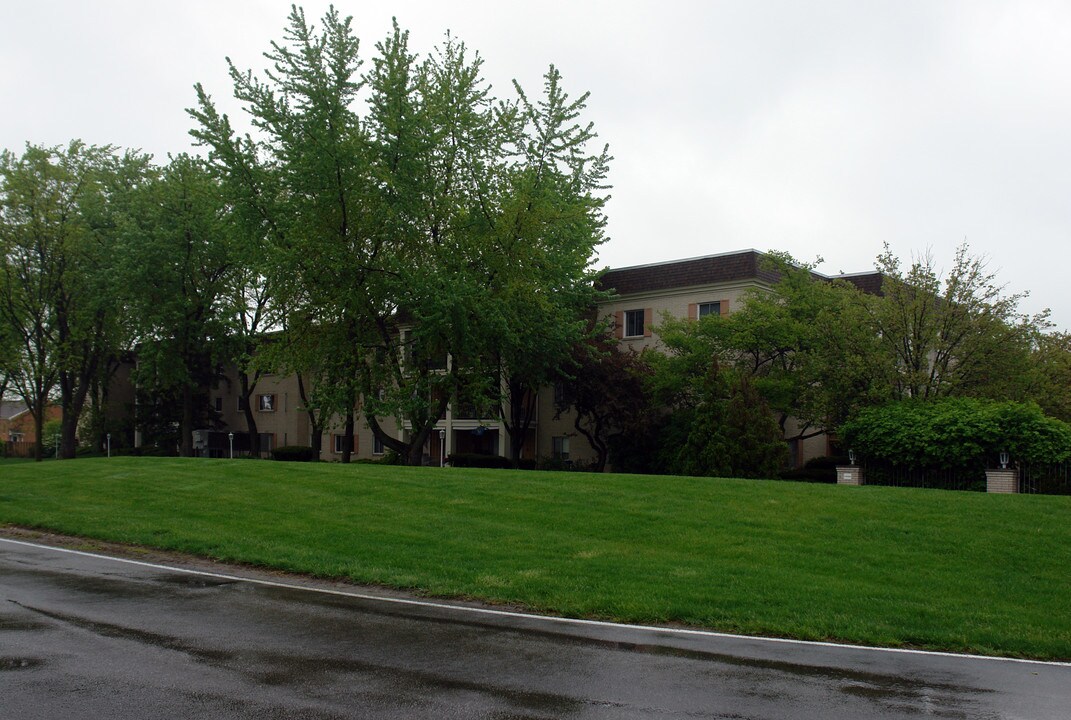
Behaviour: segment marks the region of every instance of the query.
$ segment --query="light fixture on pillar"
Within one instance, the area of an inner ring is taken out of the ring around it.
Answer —
[[[999,455],[999,460],[1001,469],[1007,469],[1008,464],[1010,459],[1007,451],[1002,450]]]
[[[848,453],[849,461],[850,465],[855,466],[856,464],[856,455],[854,449],[849,449]]]

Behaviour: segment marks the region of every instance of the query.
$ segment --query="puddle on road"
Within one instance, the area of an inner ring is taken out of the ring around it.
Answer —
[[[152,578],[154,582],[195,589],[206,589],[235,584],[237,581],[233,580],[176,573],[172,574],[157,575]]]
[[[44,664],[42,660],[37,658],[0,657],[0,671],[12,671],[30,669],[40,666]]]
[[[49,627],[46,623],[31,619],[5,614],[0,616],[0,632],[7,631],[30,631],[43,630]]]
[[[212,665],[222,664],[232,659],[234,653],[228,651],[199,647],[176,637],[88,619],[18,604],[31,612],[90,631],[103,636],[128,640],[168,650],[184,653],[201,662]]]

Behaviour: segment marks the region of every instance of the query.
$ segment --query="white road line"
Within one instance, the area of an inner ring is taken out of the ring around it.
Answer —
[[[566,625],[599,627],[647,631],[679,635],[752,641],[756,642],[866,651],[1030,664],[1071,668],[1071,663],[900,648],[887,648],[826,642],[744,635],[685,628],[673,628],[551,616],[450,604],[441,602],[391,597],[259,579],[165,565],[0,537],[1,542],[167,571],[293,590],[306,591],[370,601],[445,610],[456,612],[548,622]]]

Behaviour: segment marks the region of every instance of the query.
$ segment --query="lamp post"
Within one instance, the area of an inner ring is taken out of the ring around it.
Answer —
[[[229,431],[228,435],[230,452],[230,459],[234,459],[234,449],[233,447],[234,433]]]
[[[108,433],[106,437],[107,439],[107,457],[110,458],[111,433]]]
[[[445,429],[439,429],[440,449],[440,468],[444,467],[445,459],[445,437],[446,433]]]
[[[1010,459],[1007,451],[1001,451],[999,455],[999,460],[1001,469],[1007,469],[1008,464]]]

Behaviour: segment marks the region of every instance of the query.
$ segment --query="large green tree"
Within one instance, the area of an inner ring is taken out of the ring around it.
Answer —
[[[904,398],[930,398],[948,396],[978,396],[999,399],[1021,399],[1027,391],[1023,380],[1028,376],[1030,343],[1038,324],[1046,324],[1046,316],[1026,317],[1017,309],[1023,293],[1006,294],[983,258],[972,254],[966,242],[958,247],[951,268],[942,276],[929,254],[913,260],[905,271],[900,260],[887,249],[877,260],[877,269],[883,276],[881,296],[864,298],[872,331],[878,336],[890,361],[894,394]]]
[[[591,123],[578,122],[585,109],[587,93],[574,100],[563,89],[559,72],[551,65],[544,77],[544,95],[533,102],[515,82],[519,101],[509,116],[509,156],[502,164],[491,200],[482,204],[488,228],[483,264],[489,296],[483,307],[495,317],[487,325],[488,354],[495,359],[501,382],[500,414],[511,441],[512,460],[517,463],[532,421],[536,392],[566,372],[574,351],[595,330],[587,317],[600,296],[591,267],[596,247],[603,241],[606,176],[610,159],[607,147],[591,148],[597,136]],[[601,464],[605,464],[605,454],[600,452]]]
[[[174,158],[140,194],[132,222],[128,225],[121,254],[128,306],[138,323],[137,380],[141,390],[153,393],[159,410],[178,422],[180,455],[193,455],[193,430],[208,424],[207,394],[220,366],[234,357],[236,302],[242,298],[234,292],[235,265],[240,259],[233,251],[233,229],[219,184],[200,159],[183,154]]]
[[[0,308],[9,338],[13,335],[18,346],[13,369],[14,383],[34,415],[38,440],[36,455],[40,458],[44,410],[57,385],[62,408],[61,457],[75,456],[77,428],[91,388],[98,384],[110,358],[114,357],[122,343],[124,308],[117,302],[116,245],[123,215],[133,190],[144,181],[149,158],[131,152],[121,156],[113,148],[90,146],[76,140],[65,148],[47,148],[28,145],[21,158],[5,151],[0,157],[0,239],[4,253]]]
[[[235,95],[244,105],[257,132],[240,137],[200,86],[193,134],[210,148],[212,162],[234,191],[235,205],[259,224],[269,240],[278,296],[287,313],[289,367],[310,371],[309,404],[345,422],[344,437],[352,437],[357,407],[382,443],[412,463],[421,461],[426,441],[452,399],[473,398],[490,405],[501,396],[500,370],[507,367],[532,384],[547,372],[518,350],[522,328],[547,328],[564,337],[575,337],[580,325],[572,313],[591,296],[588,267],[603,224],[597,190],[605,173],[606,156],[583,152],[594,132],[571,125],[584,100],[570,102],[551,71],[546,102],[536,107],[523,98],[518,105],[496,101],[481,74],[482,60],[449,34],[433,52],[422,59],[409,49],[409,36],[397,26],[377,47],[369,70],[361,75],[360,45],[348,19],[328,10],[317,29],[294,7],[283,43],[273,43],[263,79],[230,65]],[[393,417],[406,431],[398,438],[380,423]],[[564,356],[569,345],[553,343]]]

